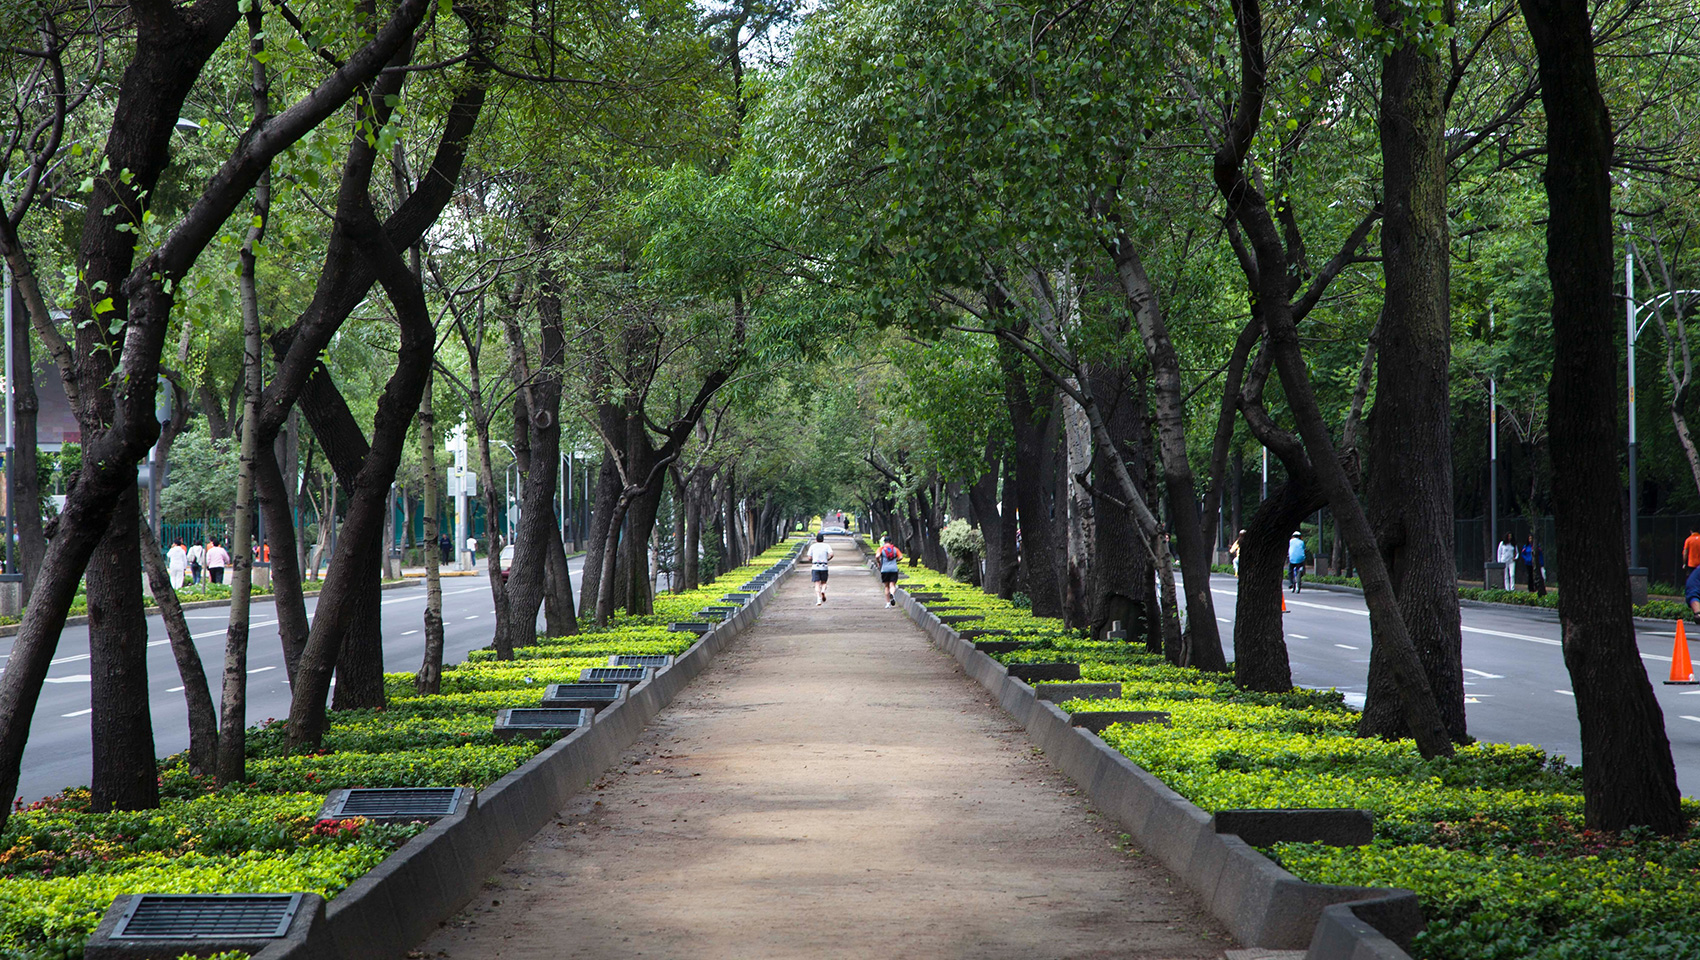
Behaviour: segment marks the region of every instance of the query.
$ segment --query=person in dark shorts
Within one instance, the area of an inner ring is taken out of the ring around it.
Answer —
[[[1696,623],[1700,625],[1700,567],[1696,567],[1688,576],[1685,586],[1685,599],[1691,612],[1691,616]]]
[[[824,534],[816,533],[814,543],[810,545],[809,552],[811,563],[811,580],[817,592],[817,607],[826,601],[826,588],[829,572],[829,563],[834,554],[830,547],[824,543]]]
[[[886,594],[888,608],[895,606],[894,592],[899,573],[899,562],[902,558],[901,552],[890,540],[888,535],[882,538],[882,544],[875,555],[881,580]]]

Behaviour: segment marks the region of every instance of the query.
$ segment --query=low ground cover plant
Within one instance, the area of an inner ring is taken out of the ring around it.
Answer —
[[[289,753],[284,723],[267,720],[247,734],[247,783],[221,789],[189,768],[183,755],[160,761],[161,806],[158,810],[91,814],[87,789],[74,789],[26,806],[19,802],[0,837],[0,960],[74,960],[116,894],[127,893],[314,892],[331,899],[423,828],[425,824],[379,824],[360,819],[320,822],[316,818],[328,790],[347,787],[450,786],[486,787],[546,747],[545,740],[500,742],[491,729],[497,709],[538,706],[546,684],[576,681],[583,667],[605,665],[612,654],[682,654],[698,637],[692,633],[668,633],[666,622],[684,619],[795,549],[795,542],[776,546],[744,567],[699,590],[656,598],[656,615],[619,619],[576,636],[544,639],[504,663],[486,649],[444,670],[441,694],[416,695],[411,674],[386,675],[387,709],[336,712],[320,750]]]
[[[914,568],[902,586],[947,594],[942,604],[968,608],[1027,645],[995,657],[1004,663],[1079,662],[1083,681],[1121,681],[1121,699],[1065,701],[1062,710],[1158,710],[1170,712],[1172,725],[1113,725],[1103,732],[1104,741],[1209,812],[1239,808],[1353,807],[1374,811],[1376,840],[1365,848],[1280,843],[1264,851],[1296,875],[1311,882],[1410,888],[1419,895],[1429,924],[1412,948],[1422,960],[1482,960],[1598,958],[1700,960],[1700,931],[1692,923],[1700,905],[1700,835],[1673,840],[1638,834],[1606,835],[1584,828],[1579,769],[1532,746],[1477,743],[1460,749],[1454,760],[1424,760],[1410,742],[1355,737],[1357,715],[1335,691],[1295,690],[1277,695],[1238,690],[1229,675],[1172,666],[1137,643],[1096,641],[932,572]],[[1691,822],[1700,807],[1688,801]]]

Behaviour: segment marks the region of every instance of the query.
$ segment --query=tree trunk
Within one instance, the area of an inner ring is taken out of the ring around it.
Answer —
[[[1013,349],[1000,343],[999,354],[1003,367],[1005,401],[1011,417],[1018,526],[1021,538],[1020,561],[1032,612],[1038,616],[1058,617],[1063,613],[1063,598],[1055,564],[1056,548],[1052,538],[1053,523],[1044,490],[1043,465],[1053,459],[1056,429],[1053,416],[1039,411],[1028,385],[1026,365]]]
[[[1448,77],[1438,53],[1423,50],[1415,37],[1405,36],[1383,59],[1379,130],[1382,149],[1385,213],[1381,229],[1385,294],[1378,334],[1376,396],[1371,422],[1367,494],[1369,517],[1406,624],[1451,738],[1468,742],[1461,665],[1462,639],[1455,570],[1450,381],[1449,244],[1444,100]],[[1367,694],[1359,734],[1393,739],[1409,736],[1394,679],[1381,649],[1372,648]],[[1397,38],[1407,11],[1390,0],[1378,0],[1375,8],[1385,27]]]
[[[1663,715],[1639,655],[1631,616],[1617,457],[1619,438],[1614,409],[1599,385],[1614,383],[1617,359],[1614,336],[1618,309],[1614,302],[1609,164],[1613,153],[1612,125],[1596,75],[1588,4],[1582,0],[1519,0],[1537,51],[1547,134],[1545,185],[1548,199],[1547,264],[1553,295],[1553,371],[1549,392],[1556,546],[1568,569],[1576,571],[1559,594],[1564,656],[1575,695],[1581,730],[1586,823],[1592,828],[1615,830],[1641,825],[1670,836],[1686,828]]]
[[[1293,688],[1283,615],[1282,589],[1287,567],[1287,550],[1291,532],[1310,514],[1326,503],[1309,470],[1289,469],[1288,481],[1274,490],[1254,511],[1241,538],[1240,566],[1234,627],[1235,685],[1243,689],[1284,694]]]
[[[188,717],[190,767],[198,773],[213,774],[216,765],[219,739],[218,727],[219,719],[210,691],[202,660],[194,643],[177,595],[171,584],[169,572],[161,556],[160,544],[146,524],[139,526],[142,555],[150,589],[159,608],[182,683]]]
[[[518,550],[508,580],[504,581],[500,565],[501,539],[497,532],[503,508],[495,483],[490,451],[490,416],[484,405],[477,353],[469,349],[469,401],[472,408],[477,459],[477,468],[486,515],[489,520],[488,540],[492,547],[486,552],[486,572],[492,596],[494,623],[493,645],[498,660],[513,660],[515,646],[535,645],[535,630],[516,625],[510,585],[519,565]],[[516,434],[525,429],[523,418],[515,423]],[[529,620],[535,623],[534,609]]]
[[[548,550],[545,589],[544,612],[547,635],[551,637],[563,637],[579,634],[579,630],[570,579],[570,569],[561,536],[554,536],[545,541]]]
[[[598,609],[605,555],[614,539],[611,535],[610,521],[620,496],[620,482],[617,468],[613,462],[612,454],[606,454],[599,465],[589,528],[586,537],[586,553],[581,573],[579,609],[593,616]]]
[[[27,329],[14,329],[12,340],[12,357],[15,447],[13,461],[16,534],[19,554],[19,571],[22,575],[22,605],[27,607],[47,548],[43,527],[39,478],[37,428],[39,403],[32,366],[31,336]],[[26,314],[21,294],[14,290],[13,324]]]
[[[968,487],[968,495],[974,523],[980,531],[985,545],[984,560],[985,568],[981,583],[982,590],[989,595],[1000,595],[1002,588],[1005,557],[1002,518],[998,511],[998,484],[1001,459],[996,442],[987,443],[987,472]]]
[[[705,485],[704,480],[693,476],[681,490],[685,508],[685,533],[682,557],[680,563],[683,573],[683,586],[685,590],[693,590],[701,585],[700,557],[703,495],[700,488]]]
[[[147,685],[146,618],[140,595],[139,513],[134,482],[128,495],[121,495],[99,550],[86,571],[90,645],[92,762],[92,805],[96,811],[149,809],[158,805],[156,758]]]
[[[1148,604],[1154,571],[1146,551],[1133,546],[1143,538],[1131,514],[1118,507],[1100,502],[1094,505],[1096,526],[1089,584],[1089,621],[1094,637],[1103,638],[1118,620],[1130,638],[1138,635],[1148,616],[1154,618],[1158,612]],[[1098,451],[1089,474],[1096,490],[1114,490],[1120,482],[1108,459],[1119,456],[1127,466],[1127,472],[1138,481],[1149,474],[1148,449],[1139,442],[1143,433],[1141,407],[1125,364],[1090,364],[1085,372],[1114,448]]]
[[[434,374],[427,373],[418,413],[418,431],[423,469],[422,505],[426,602],[423,618],[424,648],[423,660],[415,678],[415,689],[420,695],[440,693],[444,656],[444,632],[440,568],[438,487],[439,476],[437,471],[433,398]]]
[[[271,550],[271,571],[274,603],[287,675],[292,686],[301,653],[305,646],[310,626],[306,613],[301,566],[297,565],[301,551],[295,523],[295,512],[290,502],[289,492],[293,485],[286,480],[277,459],[262,452],[256,461],[256,478],[260,508],[265,519]]]
[[[1157,449],[1169,506],[1168,525],[1182,570],[1188,618],[1187,639],[1189,663],[1202,669],[1222,672],[1226,667],[1209,583],[1213,545],[1201,520],[1195,480],[1186,445],[1185,387],[1179,363],[1155,289],[1130,238],[1118,231],[1117,237],[1105,244],[1116,266],[1117,276],[1151,363],[1150,401],[1156,431]]]

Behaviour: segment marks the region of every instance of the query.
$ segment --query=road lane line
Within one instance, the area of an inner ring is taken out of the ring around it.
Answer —
[[[92,708],[85,708],[85,709],[60,715],[65,718],[73,718],[88,715],[92,713]]]
[[[171,693],[183,692],[186,688],[183,686],[178,686],[176,687],[168,688],[166,692]]]
[[[1553,692],[1563,695],[1573,697],[1575,696],[1574,692],[1569,690],[1558,689]]]
[[[1335,646],[1344,649],[1357,651],[1361,648],[1351,645],[1336,643]]]
[[[50,666],[90,659],[90,654],[82,654],[53,659],[50,662]]]
[[[274,665],[272,666],[268,666],[252,669],[247,671],[248,675],[252,675],[277,669],[278,668]]]
[[[407,636],[416,634],[420,632],[420,631],[416,629],[407,631],[401,634],[401,636]]]
[[[1696,722],[1700,722],[1700,717],[1688,715],[1680,715],[1682,719],[1684,719]]]
[[[1470,668],[1462,668],[1463,672],[1472,674],[1485,679],[1504,679],[1503,675],[1498,675]]]
[[[1287,634],[1291,639],[1306,640],[1310,638],[1307,635],[1291,634]]]
[[[44,680],[48,683],[87,683],[92,682],[92,676],[89,674],[82,674],[78,675],[71,675],[60,677],[49,677]]]

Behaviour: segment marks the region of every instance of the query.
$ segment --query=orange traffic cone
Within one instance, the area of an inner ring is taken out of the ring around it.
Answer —
[[[1281,596],[1281,612],[1285,613],[1289,612],[1284,598],[1284,592]]]
[[[1682,685],[1695,685],[1700,682],[1695,680],[1688,647],[1684,622],[1679,620],[1677,624],[1673,649],[1670,679],[1665,684]]]

